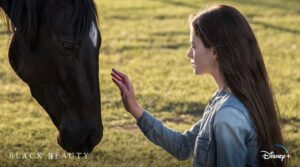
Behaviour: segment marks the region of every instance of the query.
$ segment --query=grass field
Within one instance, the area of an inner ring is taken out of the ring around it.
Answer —
[[[189,29],[187,20],[189,15],[198,11],[207,4],[207,1],[193,0],[97,0],[96,3],[99,11],[100,25],[103,41],[100,53],[100,73],[102,114],[104,127],[104,136],[102,141],[87,159],[68,159],[50,160],[46,158],[34,160],[23,160],[9,159],[9,153],[40,152],[44,154],[51,152],[64,153],[56,142],[57,131],[46,113],[31,96],[28,86],[18,78],[9,65],[7,55],[9,36],[0,32],[0,166],[93,166],[143,167],[148,166],[192,166],[192,160],[178,161],[166,152],[148,141],[137,128],[135,121],[123,108],[119,95],[119,91],[111,81],[110,70],[114,67],[127,73],[133,82],[139,103],[147,110],[164,121],[167,126],[182,132],[187,129],[199,119],[209,98],[217,88],[212,79],[208,76],[195,77],[186,54],[189,44]],[[282,128],[285,136],[288,140],[286,146],[292,156],[290,166],[295,167],[300,164],[300,56],[300,2],[295,0],[275,0],[271,1],[249,0],[221,1],[236,7],[246,16],[257,36],[278,102],[283,121]],[[3,23],[0,30],[3,33]],[[209,4],[215,2],[209,0]]]

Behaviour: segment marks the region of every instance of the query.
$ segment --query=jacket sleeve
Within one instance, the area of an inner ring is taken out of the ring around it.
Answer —
[[[215,118],[213,125],[215,136],[217,148],[217,167],[246,167],[247,149],[246,140],[248,135],[251,128],[248,122],[247,118],[242,111],[234,107],[230,106],[227,106],[222,108],[216,113]]]
[[[184,132],[185,133],[180,133],[173,130],[163,125],[162,121],[161,121],[157,119],[147,111],[144,111],[143,115],[138,119],[137,124],[145,136],[153,143],[161,147],[169,153],[179,160],[185,160],[191,157],[192,157],[194,150],[195,140],[198,134],[200,127],[201,123],[200,119],[191,129]]]

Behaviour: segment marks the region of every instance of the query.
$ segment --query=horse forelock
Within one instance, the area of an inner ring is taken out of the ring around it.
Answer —
[[[75,10],[78,17],[78,22],[76,32],[77,32],[76,35],[78,37],[82,37],[85,33],[90,31],[90,27],[91,27],[94,21],[98,22],[98,17],[96,7],[93,1],[94,0],[76,0],[75,3]]]

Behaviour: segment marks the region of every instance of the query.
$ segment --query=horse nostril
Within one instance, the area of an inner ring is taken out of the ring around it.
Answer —
[[[100,135],[94,131],[93,132],[88,134],[84,134],[85,131],[86,133],[86,130],[82,131],[77,131],[72,133],[72,132],[65,129],[61,131],[61,132],[57,137],[57,141],[60,146],[68,152],[71,152],[75,154],[81,153],[80,154],[92,152],[93,148],[99,143],[102,137],[101,133]],[[83,138],[79,137],[82,136],[82,137]],[[87,136],[85,137],[83,137],[83,136]]]
[[[97,135],[93,133],[91,134],[89,134],[86,138],[83,144],[84,147],[88,149],[88,150],[93,148],[93,147],[99,143],[99,137],[97,137]]]

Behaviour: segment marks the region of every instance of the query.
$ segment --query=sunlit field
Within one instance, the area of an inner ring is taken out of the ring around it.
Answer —
[[[127,73],[133,83],[138,100],[141,106],[162,120],[169,127],[182,132],[188,129],[201,117],[208,100],[217,88],[212,78],[208,76],[195,76],[191,65],[186,55],[189,45],[189,34],[188,17],[191,13],[195,13],[208,4],[216,3],[214,1],[188,0],[96,0],[99,16],[99,23],[103,41],[100,51],[100,75],[101,101],[104,135],[102,141],[87,158],[64,158],[52,160],[47,157],[48,153],[57,153],[64,156],[64,152],[56,142],[57,131],[44,109],[31,97],[29,87],[17,77],[9,64],[7,54],[10,36],[5,32],[4,25],[0,23],[0,166],[89,166],[106,167],[110,166],[125,167],[168,166],[172,167],[177,166],[187,167],[192,165],[192,160],[179,161],[163,150],[146,139],[138,128],[134,119],[124,109],[120,98],[119,91],[111,80],[110,72],[113,67]],[[300,165],[300,42],[300,1],[294,0],[275,0],[269,1],[253,0],[223,1],[221,2],[234,6],[246,16],[258,39],[281,113],[282,130],[287,141],[286,146],[291,155],[290,166],[295,167]],[[25,153],[28,152],[41,153],[45,155],[43,159],[10,159],[9,153]]]

